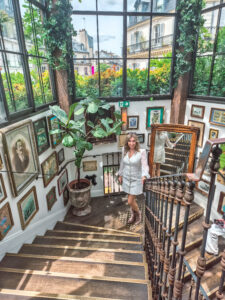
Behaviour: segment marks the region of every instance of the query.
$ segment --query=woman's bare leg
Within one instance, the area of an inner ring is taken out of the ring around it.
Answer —
[[[128,203],[130,207],[131,207],[133,211],[138,212],[139,210],[138,206],[135,199],[136,197],[137,196],[128,194]]]
[[[156,176],[159,177],[160,175],[160,163],[156,163]]]

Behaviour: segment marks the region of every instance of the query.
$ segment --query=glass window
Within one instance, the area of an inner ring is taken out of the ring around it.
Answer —
[[[225,8],[223,8],[221,12],[221,16],[219,28],[217,44],[217,53],[225,53]]]
[[[207,95],[208,93],[209,80],[210,74],[210,70],[211,66],[212,58],[211,56],[206,56],[204,57],[197,57],[196,59],[195,68],[194,79],[193,92],[198,95]]]
[[[128,96],[147,95],[148,93],[147,87],[148,77],[148,60],[146,59],[128,59],[127,62],[127,94]]]
[[[153,12],[154,12],[161,13],[159,12],[165,13],[174,12],[176,5],[176,0],[153,0]]]
[[[123,11],[123,0],[98,0],[98,10],[101,11]]]
[[[225,72],[224,68],[225,62],[225,55],[217,55],[214,62],[213,75],[211,87],[210,91],[210,95],[214,96],[225,97],[225,84],[224,86],[225,78]]]
[[[170,83],[171,63],[171,58],[167,58],[167,57],[163,58],[153,58],[152,56],[150,63],[150,73],[149,88],[150,94],[161,94],[159,95],[165,94],[169,94],[170,92]],[[168,57],[170,54],[167,54]]]
[[[127,10],[130,12],[150,12],[151,6],[151,0],[140,1],[134,0],[127,0]]]
[[[94,11],[92,10],[96,11],[96,0],[86,0],[79,2],[81,1],[76,0],[72,0],[71,3],[73,7],[73,9],[77,11],[81,10]]]

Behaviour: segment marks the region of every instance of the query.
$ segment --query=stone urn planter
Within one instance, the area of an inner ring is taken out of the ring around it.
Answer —
[[[85,179],[80,179],[81,189],[77,189],[76,187],[78,182],[78,180],[74,180],[70,182],[67,186],[69,191],[69,199],[72,206],[74,207],[72,211],[73,215],[78,216],[84,216],[90,213],[91,213],[91,206],[89,205],[90,201],[90,196],[91,184],[89,180]]]

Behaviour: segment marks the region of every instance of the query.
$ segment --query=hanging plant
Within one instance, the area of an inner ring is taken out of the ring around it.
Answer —
[[[179,0],[177,4],[178,28],[178,37],[176,41],[177,43],[176,58],[174,78],[175,85],[177,85],[178,78],[191,70],[192,66],[191,56],[194,51],[197,36],[199,28],[203,25],[204,21],[203,16],[202,18],[201,13],[203,6],[203,0]]]

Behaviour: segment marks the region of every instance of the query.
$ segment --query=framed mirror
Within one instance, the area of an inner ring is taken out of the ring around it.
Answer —
[[[151,144],[149,156],[149,161],[150,173],[152,177],[167,175],[186,173],[192,173],[194,165],[195,153],[199,131],[199,128],[193,126],[189,126],[177,124],[152,124],[151,129]]]

